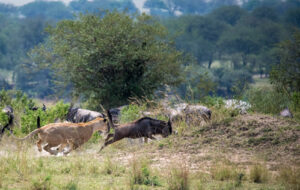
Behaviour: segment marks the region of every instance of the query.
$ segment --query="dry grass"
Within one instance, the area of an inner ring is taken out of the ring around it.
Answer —
[[[147,144],[141,144],[136,142],[130,143],[125,139],[109,146],[99,154],[96,154],[103,142],[99,143],[89,142],[68,156],[62,157],[51,156],[45,152],[39,153],[32,141],[24,143],[17,143],[4,136],[0,142],[0,189],[70,189],[74,190],[83,189],[194,189],[214,190],[221,189],[299,189],[299,164],[297,156],[297,146],[299,130],[295,127],[299,124],[265,115],[253,114],[232,117],[230,110],[213,108],[213,114],[212,121],[202,125],[188,125],[182,122],[173,123],[174,129],[178,133],[157,141],[151,141]],[[279,144],[274,143],[277,137],[281,140]],[[256,143],[248,143],[251,137]],[[279,167],[285,162],[287,167]],[[268,154],[272,155],[272,160]]]

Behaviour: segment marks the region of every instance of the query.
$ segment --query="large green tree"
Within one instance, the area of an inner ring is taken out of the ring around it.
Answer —
[[[155,90],[166,84],[174,85],[180,83],[180,76],[181,72],[180,67],[182,63],[182,54],[173,48],[167,38],[167,32],[163,26],[154,21],[151,17],[144,14],[139,16],[131,16],[125,13],[120,13],[115,12],[107,12],[103,15],[79,15],[79,18],[75,20],[65,20],[58,23],[56,27],[47,29],[50,34],[48,42],[36,49],[32,54],[35,61],[45,66],[52,66],[59,79],[63,80],[63,84],[72,84],[75,93],[89,99],[96,107],[101,103],[107,106],[117,106],[128,102],[128,98],[133,97],[148,97],[152,95]]]
[[[294,34],[292,39],[282,42],[279,47],[281,51],[279,53],[280,63],[275,66],[274,67],[270,75],[271,80],[276,86],[279,90],[283,91],[289,95],[290,95],[296,92],[300,94],[300,32],[298,29]]]

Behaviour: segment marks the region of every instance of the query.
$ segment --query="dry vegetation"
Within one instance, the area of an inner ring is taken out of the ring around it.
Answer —
[[[100,138],[100,143],[94,143],[95,139],[73,152],[68,156],[50,156],[45,152],[39,153],[32,141],[24,144],[19,144],[6,136],[0,141],[0,189],[7,189],[94,189],[168,189],[172,190],[197,189],[288,189],[300,190],[300,167],[299,146],[300,124],[292,120],[274,117],[269,115],[256,114],[240,115],[235,116],[231,111],[212,108],[214,114],[211,122],[202,126],[188,126],[183,122],[174,123],[174,128],[178,133],[167,138],[156,141],[151,141],[147,144],[142,144],[137,140],[131,141],[123,140],[112,145],[99,154],[97,152],[104,141]]]

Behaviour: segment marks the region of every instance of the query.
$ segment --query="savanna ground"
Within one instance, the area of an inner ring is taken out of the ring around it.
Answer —
[[[45,152],[39,153],[33,140],[21,143],[14,141],[10,136],[4,136],[0,143],[0,189],[7,189],[134,189],[296,189],[300,189],[300,138],[300,123],[292,119],[286,119],[275,116],[252,113],[245,115],[240,115],[224,108],[211,108],[213,112],[212,122],[205,124],[188,126],[185,122],[181,121],[172,124],[176,133],[167,138],[149,142],[148,144],[139,143],[139,140],[129,141],[125,139],[105,148],[101,153],[97,153],[104,140],[96,135],[86,144],[67,156],[51,156]]]

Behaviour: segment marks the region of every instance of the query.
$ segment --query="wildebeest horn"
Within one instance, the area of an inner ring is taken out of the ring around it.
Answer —
[[[102,108],[103,113],[106,113],[106,109],[104,108],[102,104],[100,104],[101,110]]]

